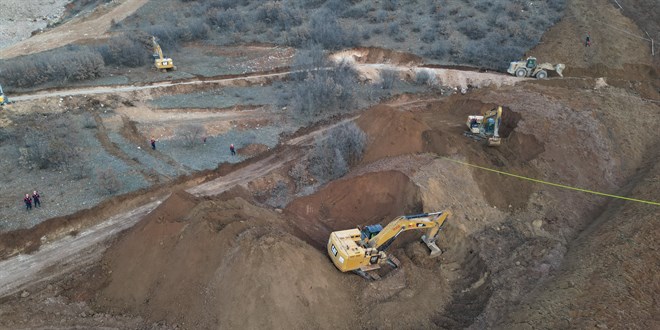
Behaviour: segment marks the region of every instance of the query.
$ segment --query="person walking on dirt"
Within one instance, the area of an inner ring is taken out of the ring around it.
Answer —
[[[233,144],[231,144],[230,147],[230,152],[232,156],[235,156],[236,154],[235,148]]]
[[[590,47],[591,43],[591,40],[589,32],[587,32],[585,40],[585,47]]]
[[[35,208],[38,207],[40,207],[40,195],[36,190],[34,192],[33,190],[32,200],[33,198]]]
[[[25,194],[24,201],[26,207],[26,211],[28,211],[32,209],[32,200],[29,194]]]
[[[152,149],[152,150],[156,150],[156,139],[153,137],[152,136],[150,142]]]

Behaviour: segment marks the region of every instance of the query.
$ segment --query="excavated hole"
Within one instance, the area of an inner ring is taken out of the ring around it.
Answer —
[[[404,308],[401,312],[409,313],[431,321],[435,326],[454,328],[469,326],[484,309],[492,294],[488,268],[481,257],[478,245],[473,238],[468,236],[449,219],[443,228],[438,243],[444,253],[441,257],[432,259],[426,246],[420,242],[421,232],[411,231],[402,233],[387,251],[401,261],[402,267],[393,271],[381,270],[382,281],[358,283],[366,289],[359,297],[365,304],[385,304],[375,311],[375,315],[387,315],[390,304],[405,305],[410,292],[417,292],[420,300],[428,300],[427,307],[409,311]],[[311,236],[314,245],[323,250],[330,231],[354,228],[359,225],[378,223],[385,225],[403,212],[410,214],[424,209],[419,188],[402,173],[393,171],[366,174],[355,178],[333,182],[315,194],[295,200],[287,207],[287,211],[293,213],[296,225],[301,232],[299,238],[309,241]],[[363,281],[355,275],[345,274],[356,277],[355,281]]]

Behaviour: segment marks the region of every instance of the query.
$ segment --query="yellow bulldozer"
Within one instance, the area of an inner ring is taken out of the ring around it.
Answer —
[[[564,64],[553,65],[549,63],[537,63],[537,59],[534,57],[528,57],[527,60],[511,62],[507,72],[518,77],[534,77],[538,79],[543,79],[547,78],[550,71],[555,71],[559,76],[563,77],[562,73],[565,68]]]
[[[380,224],[371,225],[360,228],[331,232],[327,246],[327,250],[330,258],[336,267],[343,272],[353,272],[368,280],[376,280],[381,277],[374,271],[381,268],[381,265],[386,264],[396,269],[401,265],[396,257],[386,254],[384,250],[404,231],[413,230],[423,230],[427,232],[420,238],[430,250],[430,257],[438,257],[442,252],[435,242],[442,226],[451,212],[445,211],[403,216],[397,217],[383,228]]]
[[[157,70],[164,72],[168,70],[175,70],[177,69],[173,62],[174,61],[170,58],[163,57],[163,53],[161,48],[157,41],[155,36],[152,37],[154,64]]]
[[[469,115],[466,123],[468,130],[464,132],[465,136],[478,140],[482,140],[486,139],[488,146],[501,146],[501,139],[499,135],[499,130],[502,119],[502,107],[498,105],[498,107],[488,111],[481,115]]]

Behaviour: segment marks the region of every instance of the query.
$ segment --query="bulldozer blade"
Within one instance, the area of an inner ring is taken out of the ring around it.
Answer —
[[[429,239],[428,239],[426,235],[422,236],[422,240],[430,250],[430,257],[433,258],[440,256],[442,253],[441,249],[439,248],[435,242]]]
[[[555,70],[559,75],[559,76],[563,77],[563,75],[562,73],[565,68],[565,65],[563,64],[558,64],[555,66]]]

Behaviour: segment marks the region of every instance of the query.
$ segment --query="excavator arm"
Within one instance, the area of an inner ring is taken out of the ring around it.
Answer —
[[[162,50],[160,46],[157,42],[155,36],[152,36],[152,42],[154,50],[154,54],[157,54],[160,60],[164,60],[162,59],[164,58]]]
[[[449,215],[449,212],[434,212],[415,215],[401,216],[391,222],[376,235],[371,238],[363,238],[363,246],[370,247],[382,251],[386,249],[402,232],[409,230],[428,230],[422,239],[431,250],[432,257],[440,254],[440,250],[435,244],[435,240],[441,227]]]

